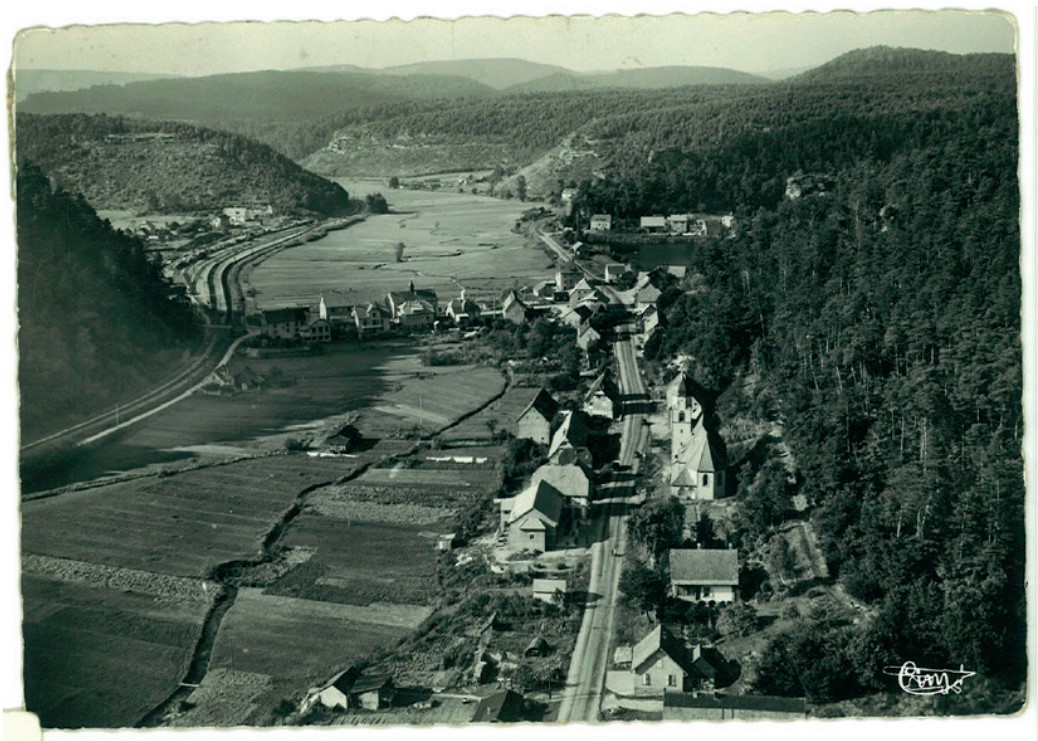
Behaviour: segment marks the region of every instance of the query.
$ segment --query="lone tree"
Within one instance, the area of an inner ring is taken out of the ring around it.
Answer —
[[[525,202],[527,195],[527,183],[525,178],[523,175],[519,175],[516,179],[515,184],[516,190],[516,194],[519,200]]]
[[[393,176],[389,178],[388,184],[390,188],[395,189],[400,188],[400,182],[399,177]]]
[[[396,246],[395,251],[395,261],[399,263],[399,262],[403,262],[404,254],[406,246],[403,242],[399,242]]]
[[[685,511],[681,502],[676,499],[668,497],[649,501],[631,515],[628,521],[628,530],[633,540],[645,549],[649,554],[653,563],[657,563],[660,556],[670,548],[679,545],[683,536]]]
[[[622,571],[619,583],[619,589],[623,600],[632,607],[636,608],[647,616],[654,611],[658,613],[661,607],[667,603],[667,581],[659,571],[650,568],[644,563],[639,561]]]

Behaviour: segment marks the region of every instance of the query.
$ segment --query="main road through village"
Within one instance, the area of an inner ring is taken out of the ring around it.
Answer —
[[[558,716],[559,721],[596,721],[600,719],[601,704],[606,672],[609,662],[609,650],[614,628],[620,574],[626,545],[626,511],[635,495],[633,483],[640,459],[639,452],[644,450],[649,436],[646,415],[648,397],[639,371],[632,341],[627,333],[622,333],[613,347],[619,369],[620,385],[624,411],[619,466],[621,479],[603,488],[599,514],[600,536],[592,547],[592,560],[587,604],[575,647]]]

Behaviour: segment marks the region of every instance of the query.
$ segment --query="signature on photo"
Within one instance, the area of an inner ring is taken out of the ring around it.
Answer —
[[[916,695],[927,695],[942,694],[946,695],[950,692],[961,693],[964,680],[975,675],[975,672],[965,670],[961,664],[959,670],[949,669],[932,669],[919,667],[912,661],[906,661],[900,666],[888,666],[883,669],[884,674],[897,677],[899,685],[904,692]]]

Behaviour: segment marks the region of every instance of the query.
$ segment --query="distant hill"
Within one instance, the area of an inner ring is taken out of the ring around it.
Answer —
[[[262,71],[191,78],[181,78],[135,82],[124,85],[106,85],[68,92],[40,93],[30,95],[16,107],[19,112],[44,114],[63,113],[99,113],[194,121],[210,125],[228,121],[302,121],[339,111],[355,109],[390,102],[420,99],[494,95],[493,89],[467,78],[430,75],[424,76],[384,76],[351,72]]]
[[[36,93],[73,91],[100,85],[123,85],[132,82],[173,78],[175,75],[77,70],[18,69],[14,69],[16,102],[20,102],[30,95]]]
[[[792,80],[803,82],[837,81],[860,77],[930,74],[949,75],[967,74],[974,75],[988,71],[998,71],[1013,62],[1013,54],[974,54],[958,55],[941,51],[875,46],[846,53],[820,66],[802,73]]]
[[[32,163],[22,163],[17,174],[17,210],[20,419],[23,442],[28,442],[88,416],[108,409],[155,383],[179,363],[198,335],[186,297],[167,283],[136,238],[111,230],[79,195],[52,186],[46,174]]]
[[[480,59],[433,61],[397,66],[378,70],[378,74],[400,76],[413,76],[446,75],[464,77],[499,90],[554,74],[573,74],[571,70],[558,66],[538,63],[516,58],[504,59]]]
[[[278,211],[333,215],[350,211],[349,195],[338,185],[308,171],[267,146],[237,135],[173,122],[154,122],[79,114],[44,116],[21,114],[16,119],[16,153],[18,162],[33,161],[65,188],[82,194],[95,209],[130,210],[140,213],[210,212],[222,206],[237,203],[270,203]]]

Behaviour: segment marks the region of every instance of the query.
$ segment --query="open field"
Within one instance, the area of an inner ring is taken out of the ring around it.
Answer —
[[[362,411],[356,425],[365,437],[377,438],[429,433],[450,423],[486,402],[503,389],[506,379],[495,369],[478,366],[444,366],[426,369],[415,356],[395,358],[381,367],[385,377],[394,383],[393,390],[381,395]]]
[[[491,441],[492,433],[503,430],[513,432],[519,415],[537,394],[539,387],[517,387],[513,386],[499,399],[477,414],[467,419],[444,434],[444,439],[448,441]]]
[[[28,575],[23,577],[26,704],[39,715],[45,727],[122,727],[131,725],[174,690],[188,665],[209,605],[204,600],[158,601],[152,593],[119,589],[107,589]]]
[[[459,193],[400,190],[391,191],[379,181],[338,181],[353,195],[360,197],[369,192],[383,192],[395,213],[370,216],[362,223],[276,255],[252,271],[250,281],[261,309],[316,302],[320,294],[349,304],[383,299],[389,290],[407,290],[409,280],[414,279],[416,287],[437,289],[442,303],[456,295],[462,285],[469,290],[499,292],[516,285],[550,277],[554,272],[553,262],[537,247],[528,246],[524,237],[510,231],[527,204]],[[395,263],[395,246],[402,241],[406,246],[403,262]]]
[[[205,576],[213,566],[225,561],[257,556],[263,539],[304,488],[323,482],[333,481],[355,469],[356,459],[316,459],[301,455],[262,458],[206,468],[165,477],[152,477],[24,503],[22,515],[22,542],[23,552],[182,576]]]
[[[256,589],[242,589],[225,617],[213,651],[209,675],[203,685],[188,700],[196,706],[177,719],[177,725],[231,725],[248,722],[262,722],[279,700],[288,697],[297,702],[309,687],[326,680],[372,650],[398,639],[421,624],[431,612],[430,608],[401,605],[377,605],[369,609],[267,595]]]
[[[351,605],[366,605],[376,602],[428,605],[436,595],[436,568],[435,531],[425,530],[420,525],[372,523],[319,515],[308,511],[295,520],[283,542],[286,546],[312,549],[314,554],[307,562],[294,568],[267,589],[267,593]]]

